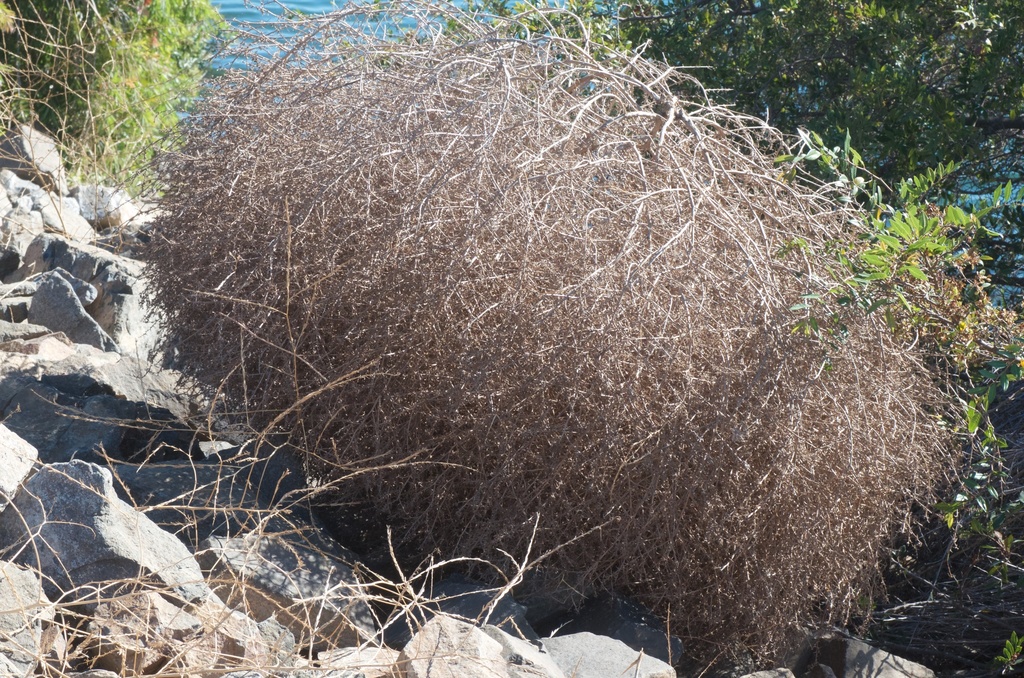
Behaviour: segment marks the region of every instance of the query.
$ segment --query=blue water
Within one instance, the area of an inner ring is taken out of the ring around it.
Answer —
[[[331,11],[345,4],[343,0],[285,0],[281,2],[268,2],[262,5],[258,2],[246,2],[242,0],[213,0],[214,5],[228,22],[235,24],[273,20],[275,16],[283,16],[289,9],[304,14],[319,14]]]

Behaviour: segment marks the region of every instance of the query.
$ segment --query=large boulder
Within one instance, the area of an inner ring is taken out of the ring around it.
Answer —
[[[52,192],[48,192],[33,197],[33,208],[40,213],[45,230],[62,235],[74,241],[90,243],[96,240],[96,233],[91,224],[81,216],[78,204],[74,199],[60,196]]]
[[[605,678],[612,676],[628,675],[637,678],[676,678],[676,671],[667,663],[634,650],[618,640],[586,632],[543,639],[544,649],[565,674],[577,678]]]
[[[73,461],[44,467],[25,483],[6,510],[0,516],[0,547],[18,563],[35,569],[43,575],[45,591],[53,599],[60,597],[87,602],[95,592],[111,585],[148,584],[162,587],[166,594],[190,602],[198,602],[212,595],[193,556],[183,544],[116,496],[109,470],[89,463]]]
[[[438,616],[426,624],[409,642],[402,650],[398,663],[406,678],[509,678],[508,662],[503,655],[502,646],[473,625],[448,617]]]
[[[104,351],[85,345],[70,346],[71,351],[43,354],[22,345],[23,350],[7,352],[0,361],[0,410],[10,413],[9,402],[26,387],[43,383],[43,374],[48,385],[68,393],[72,383],[77,383],[74,393],[86,397],[99,394],[106,394],[117,398],[144,403],[156,408],[162,408],[179,418],[187,417],[197,406],[189,396],[182,393],[179,384],[180,375],[173,371],[160,369],[152,364],[127,355]]]
[[[90,345],[105,351],[118,351],[118,346],[114,341],[86,311],[73,286],[62,275],[50,274],[42,279],[34,295],[28,315],[28,321],[63,333],[75,342]]]
[[[856,639],[842,636],[832,636],[821,639],[817,648],[817,659],[819,666],[829,668],[837,678],[934,678],[935,674],[932,670],[924,666],[897,656]]]
[[[71,194],[77,199],[80,205],[82,216],[92,224],[96,230],[103,230],[107,228],[118,228],[124,225],[140,214],[140,210],[129,195],[123,190],[101,185],[84,184],[71,189]]]
[[[28,125],[13,125],[0,140],[0,169],[7,169],[24,178],[41,184],[46,188],[62,195],[66,194],[68,190],[67,180],[60,152],[54,140],[46,134]]]
[[[224,462],[216,457],[205,460],[169,461],[157,464],[115,464],[111,466],[119,494],[128,502],[144,511],[148,517],[194,549],[211,536],[236,537],[261,528],[265,532],[291,532],[292,538],[306,542],[306,547],[315,549],[315,541],[303,535],[319,533],[310,523],[313,517],[296,490],[305,481],[295,473],[286,476],[282,454],[276,454]]]
[[[97,291],[97,297],[84,309],[114,341],[122,352],[147,358],[152,354],[160,336],[160,330],[149,314],[143,298],[145,289],[144,264],[86,244],[75,243],[54,234],[43,234],[34,238],[21,255],[21,267],[6,278],[11,282],[21,281],[40,273],[61,268],[75,278],[93,285]]]
[[[351,566],[356,560],[351,554],[330,553],[292,535],[261,532],[231,538],[212,536],[204,542],[197,557],[209,575],[211,586],[230,605],[238,607],[259,621],[275,617],[294,633],[298,642],[320,649],[357,644],[373,636],[376,630],[374,619]]]

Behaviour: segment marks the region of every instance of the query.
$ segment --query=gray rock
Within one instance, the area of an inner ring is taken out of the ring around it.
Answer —
[[[276,455],[225,464],[218,459],[137,465],[117,464],[111,466],[120,496],[137,507],[164,529],[175,534],[193,549],[211,536],[228,537],[239,536],[260,528],[265,532],[288,532],[311,550],[330,551],[325,538],[316,539],[311,515],[300,502],[297,506],[291,503],[298,497],[295,478],[284,475]],[[355,557],[341,551],[336,555],[342,559]],[[296,494],[286,500],[289,491]]]
[[[564,672],[560,669],[551,656],[544,652],[542,644],[538,641],[529,641],[513,636],[494,626],[487,625],[482,628],[483,632],[498,642],[502,647],[502,655],[509,664],[508,670],[510,675],[514,677],[543,676],[550,678],[565,678]]]
[[[44,336],[51,333],[49,329],[39,325],[35,325],[28,323],[15,323],[4,320],[0,320],[0,344],[15,340],[26,340]],[[0,351],[4,350],[0,347]]]
[[[789,668],[777,668],[775,669],[765,670],[747,674],[741,678],[795,678],[794,674]]]
[[[683,644],[678,637],[668,635],[661,621],[651,612],[635,601],[620,595],[605,594],[591,599],[566,622],[558,621],[559,635],[587,632],[620,640],[631,648],[671,664],[677,663],[683,656]]]
[[[31,308],[32,301],[32,297],[28,296],[12,296],[8,297],[0,297],[0,319],[12,323],[22,323],[26,322]]]
[[[17,203],[22,197],[27,197],[31,200],[35,196],[46,193],[45,189],[37,183],[20,177],[9,169],[0,170],[0,186],[2,186],[10,201]]]
[[[0,422],[0,513],[4,510],[23,482],[29,475],[38,459],[38,451],[30,444],[15,434],[4,424]]]
[[[12,281],[23,280],[41,272],[62,268],[77,278],[95,286],[98,291],[97,299],[87,307],[89,313],[124,352],[146,358],[152,354],[160,338],[160,329],[150,315],[142,300],[144,289],[142,264],[95,247],[71,242],[57,236],[46,235],[35,238],[26,249],[21,268],[9,277]]]
[[[424,595],[429,601],[407,612],[405,617],[394,620],[385,631],[385,642],[392,646],[402,646],[412,634],[438,612],[475,622],[492,624],[513,635],[534,639],[539,637],[526,620],[524,607],[520,605],[507,593],[496,605],[492,605],[498,591],[456,575],[432,584],[424,591]]]
[[[33,296],[38,289],[38,282],[31,280],[26,280],[19,282],[0,285],[0,297]]]
[[[162,670],[171,671],[176,670],[187,675],[189,669],[203,668],[209,654],[197,647],[194,641],[202,635],[203,625],[200,620],[162,597],[159,593],[148,591],[119,596],[100,602],[92,614],[86,629],[88,634],[78,650],[88,656],[93,667],[108,670],[124,677],[147,675]]]
[[[98,185],[81,185],[71,190],[72,195],[76,197],[81,206],[82,216],[86,219],[98,230],[109,228],[120,228],[138,215],[140,211],[126,192],[119,189]]]
[[[0,284],[0,297],[31,296],[37,292],[40,285],[52,276],[59,276],[71,285],[83,306],[87,306],[97,299],[98,292],[95,286],[74,276],[63,268],[57,267],[50,271],[44,272],[33,278],[9,284]]]
[[[275,617],[291,631],[300,643],[312,645],[315,650],[357,644],[373,636],[376,630],[373,616],[360,590],[360,585],[350,565],[355,563],[354,556],[346,562],[287,534],[271,534],[260,532],[232,538],[213,536],[206,540],[197,556],[208,576],[212,587],[229,605],[239,608],[258,621]]]
[[[660,660],[637,652],[620,641],[586,632],[548,638],[542,641],[544,649],[566,675],[578,678],[606,678],[610,676],[634,676],[638,678],[676,678],[676,672],[671,666]]]
[[[42,214],[31,209],[31,198],[23,199],[28,202],[28,208],[20,202],[4,215],[3,220],[3,227],[9,231],[17,231],[32,235],[39,235],[43,233],[45,228]]]
[[[58,147],[52,138],[40,131],[27,125],[13,125],[0,141],[0,169],[7,169],[24,178],[39,182],[43,187],[62,195],[67,193],[67,179]]]
[[[33,196],[33,208],[39,211],[46,230],[63,235],[72,240],[85,243],[92,243],[96,237],[96,231],[88,221],[79,214],[77,201],[63,198],[53,193],[47,193],[40,196]]]
[[[43,593],[42,586],[37,574],[12,563],[0,561],[0,675],[16,678],[26,678],[34,673],[43,650],[43,626],[54,619],[54,609]]]
[[[6,190],[0,190],[0,216],[4,216],[13,208],[13,204]]]
[[[505,678],[509,677],[508,662],[503,655],[502,646],[475,626],[449,617],[437,616],[418,631],[401,652],[398,663],[407,678]]]
[[[88,463],[74,461],[42,468],[26,482],[5,511],[0,516],[0,544],[17,562],[40,572],[45,578],[44,589],[53,600],[62,595],[87,603],[94,592],[113,582],[149,582],[166,587],[166,593],[190,602],[200,601],[212,595],[195,560],[183,544],[115,496],[110,470]]]
[[[95,286],[74,276],[63,268],[58,267],[50,271],[39,276],[35,282],[40,284],[51,276],[58,275],[70,284],[74,290],[76,295],[83,306],[87,306],[94,302],[98,296],[98,291]]]
[[[257,493],[250,483],[250,475],[247,468],[211,463],[166,462],[140,465],[116,464],[110,467],[117,480],[118,492],[127,502],[140,508],[150,519],[194,549],[211,536],[234,536],[255,530],[267,516],[270,507],[259,501]]]
[[[23,258],[35,237],[42,231],[32,233],[23,229],[18,225],[5,219],[0,219],[0,283],[13,276],[23,263]],[[4,195],[1,190],[0,195]]]
[[[397,665],[400,653],[389,648],[373,646],[336,649],[318,653],[317,658],[321,668],[335,673],[335,678],[340,678],[339,674],[347,673],[351,676],[360,675],[364,678],[397,678],[402,674]]]
[[[296,646],[295,640],[291,633],[273,619],[258,623],[240,612],[231,609],[216,597],[216,595],[188,608],[204,625],[203,646],[211,649],[204,666],[219,670],[213,671],[200,671],[199,676],[221,676],[224,667],[259,667],[265,672],[277,667],[290,667],[294,665]]]
[[[108,458],[130,461],[141,457],[155,460],[186,457],[189,441],[187,433],[168,411],[115,397],[105,392],[75,392],[67,377],[44,375],[41,382],[25,382],[25,387],[15,395],[3,409],[8,427],[37,447],[41,462],[50,464],[82,459],[89,461],[102,461]]]
[[[833,636],[821,640],[818,645],[817,658],[819,664],[831,668],[837,678],[934,678],[934,673],[931,669],[871,646],[857,639]]]
[[[70,378],[94,385],[98,393],[104,393],[122,399],[144,403],[167,410],[176,418],[184,419],[200,407],[179,391],[180,374],[169,370],[162,370],[133,357],[107,352],[85,345],[74,344],[72,352],[55,360],[52,356],[30,355],[6,355],[0,362],[0,410],[7,408],[7,404],[28,385],[40,382],[37,375],[44,374],[51,385],[62,379],[61,386],[66,387]]]
[[[78,298],[73,287],[59,275],[47,277],[41,281],[32,301],[28,316],[29,322],[45,326],[55,331],[61,331],[75,342],[93,346],[105,351],[118,351],[117,345],[85,310]]]

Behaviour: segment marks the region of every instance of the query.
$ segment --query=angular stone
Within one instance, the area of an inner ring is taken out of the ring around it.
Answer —
[[[40,235],[44,233],[44,221],[41,213],[35,210],[27,209],[21,205],[16,205],[3,216],[3,224],[4,230],[33,235]]]
[[[144,288],[142,264],[89,245],[73,243],[57,236],[46,235],[35,238],[25,250],[22,266],[10,276],[11,280],[22,280],[41,272],[62,268],[75,277],[94,286],[98,292],[96,300],[87,306],[87,310],[100,326],[125,352],[145,358],[152,354],[160,339],[160,329],[143,302]]]
[[[33,674],[43,653],[44,639],[44,626],[54,619],[54,608],[44,595],[39,577],[36,573],[9,562],[0,561],[0,675],[15,678],[26,678]]]
[[[295,640],[291,633],[273,619],[258,623],[244,614],[227,606],[214,595],[192,606],[189,611],[203,623],[203,637],[206,642],[201,646],[207,653],[204,666],[214,669],[237,666],[257,666],[266,671],[274,667],[289,667],[293,665],[296,648]],[[223,670],[211,672],[211,676],[223,675]]]
[[[581,632],[588,632],[620,640],[633,649],[671,664],[677,663],[683,657],[683,645],[679,638],[667,634],[661,621],[651,612],[635,601],[620,595],[605,594],[588,600],[567,622],[557,624],[560,629],[559,634],[564,635]]]
[[[41,375],[45,375],[50,384],[55,384],[54,379],[73,375],[75,379],[88,381],[101,388],[101,392],[122,399],[139,402],[166,409],[176,418],[184,419],[198,408],[179,388],[180,374],[170,370],[162,370],[150,363],[129,356],[103,351],[87,345],[75,344],[73,353],[61,359],[55,360],[29,354],[7,355],[0,362],[0,410],[4,409],[13,397],[33,383],[39,383]]]
[[[46,192],[44,188],[34,181],[24,179],[8,169],[2,169],[0,172],[0,182],[9,200],[15,203],[25,196],[31,198],[35,196]]]
[[[90,589],[101,588],[112,582],[149,582],[163,586],[168,594],[190,602],[198,601],[213,595],[202,579],[202,572],[192,555],[183,544],[115,496],[109,469],[78,461],[43,467],[26,482],[0,517],[0,546],[16,556],[15,561],[39,571],[45,578],[44,588],[52,599],[63,594],[72,599],[89,601]]]
[[[33,196],[33,209],[38,211],[41,215],[45,230],[60,234],[74,241],[90,243],[96,239],[96,233],[91,224],[80,215],[78,203],[74,199],[61,197],[51,192],[38,194]]]
[[[0,320],[0,343],[16,340],[28,340],[33,339],[51,334],[51,330],[40,325],[34,325],[27,323],[16,323]]]
[[[26,382],[26,386],[11,399],[5,409],[8,427],[38,448],[42,462],[50,464],[80,459],[93,460],[108,457],[128,461],[144,457],[152,460],[187,457],[189,435],[168,411],[115,397],[105,392],[75,391],[74,384],[58,376],[43,375],[41,382]]]
[[[835,636],[822,639],[818,646],[817,658],[819,665],[830,667],[838,678],[934,678],[934,672],[926,667],[871,646],[857,639]]]
[[[102,230],[108,228],[120,228],[137,216],[140,211],[126,192],[122,190],[100,185],[86,185],[79,186],[71,190],[72,195],[77,198],[81,206],[82,216],[92,224],[96,230]]]
[[[564,672],[560,669],[551,656],[544,652],[539,641],[528,641],[510,634],[497,627],[488,625],[483,627],[482,631],[502,646],[502,655],[509,664],[508,669],[510,675],[514,678],[532,678],[540,676],[547,678],[565,678]]]
[[[26,322],[31,309],[32,297],[26,296],[10,296],[0,298],[0,318],[11,323],[21,323]]]
[[[117,351],[117,345],[85,310],[72,286],[61,275],[51,275],[42,279],[34,296],[28,318],[29,322],[45,326],[53,330],[62,332],[75,342],[90,345],[105,351]]]
[[[308,517],[290,512],[284,507],[275,508],[274,478],[265,473],[268,464],[267,460],[259,459],[246,463],[226,463],[215,461],[168,462],[138,465],[116,464],[110,467],[116,478],[119,495],[142,510],[161,527],[175,534],[194,549],[211,536],[230,537],[241,535],[262,527],[263,532],[290,531],[295,539],[302,539],[302,530],[297,530],[282,519],[292,515],[297,525]]]
[[[79,649],[90,657],[95,668],[108,670],[124,677],[147,675],[160,670],[182,670],[186,673],[189,668],[205,668],[206,653],[191,646],[202,635],[203,625],[201,621],[153,591],[135,593],[106,600],[98,604],[87,627],[89,635]]]
[[[83,307],[92,304],[98,298],[98,291],[95,286],[74,276],[63,268],[58,267],[44,274],[35,280],[37,283],[41,283],[51,276],[58,275],[71,285]]]
[[[15,434],[4,424],[0,422],[0,513],[4,510],[23,482],[29,475],[38,459],[38,451],[31,445]]]
[[[0,168],[9,170],[20,176],[33,181],[38,181],[43,187],[63,195],[67,193],[68,186],[60,152],[54,140],[46,134],[28,125],[13,125],[0,141]]]
[[[676,672],[671,666],[662,661],[635,651],[620,641],[586,632],[546,638],[542,641],[544,649],[566,675],[578,678],[605,678],[609,676],[634,676],[638,678],[676,678]]]
[[[765,670],[747,674],[741,678],[795,678],[793,672],[787,668],[777,668],[775,669]]]
[[[337,649],[318,653],[317,658],[321,669],[335,671],[345,671],[361,675],[365,678],[400,678],[401,673],[398,667],[399,652],[386,647],[368,646]]]
[[[349,564],[287,535],[262,532],[233,538],[211,537],[205,541],[197,557],[209,575],[211,586],[231,606],[238,607],[258,621],[275,617],[291,631],[300,643],[312,645],[316,650],[356,644],[373,636],[376,630],[372,614],[359,589],[359,584]]]
[[[497,592],[493,589],[471,581],[461,576],[455,575],[432,584],[423,594],[429,601],[406,613],[405,617],[393,621],[385,631],[385,643],[394,646],[403,646],[415,631],[438,612],[475,622],[492,624],[514,635],[534,639],[539,637],[526,620],[525,614],[526,610],[507,593],[497,604],[493,605]]]
[[[0,343],[0,352],[7,353],[16,353],[35,356],[38,360],[62,360],[74,353],[74,344],[62,333],[52,333],[46,330],[47,334],[39,337],[13,339]]]
[[[503,655],[502,646],[473,625],[449,617],[437,616],[426,624],[401,651],[398,663],[406,678],[505,678],[509,676],[508,663]],[[601,674],[607,677],[614,674]]]

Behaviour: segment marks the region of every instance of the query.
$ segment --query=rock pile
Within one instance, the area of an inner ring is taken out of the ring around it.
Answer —
[[[30,128],[16,128],[0,142],[0,282],[0,676],[219,676],[442,677],[670,677],[686,672],[682,644],[644,610],[621,597],[593,598],[581,607],[578,595],[524,598],[526,605],[466,579],[430,575],[388,581],[376,575],[322,525],[299,463],[268,439],[221,436],[189,423],[203,406],[178,389],[178,375],[152,360],[162,330],[144,307],[145,264],[113,252],[111,245],[127,231],[145,239],[143,213],[124,192],[100,186],[68,187],[53,142]],[[812,672],[835,676],[932,675],[926,669],[838,636],[820,642]],[[792,667],[802,673],[811,666],[806,653]]]

